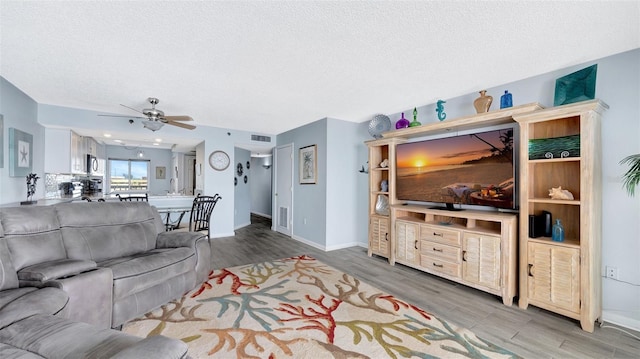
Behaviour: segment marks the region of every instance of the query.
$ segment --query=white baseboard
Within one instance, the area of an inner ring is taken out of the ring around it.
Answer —
[[[210,238],[212,239],[217,238],[230,237],[235,236],[235,230],[234,232],[226,233],[216,233],[211,235]]]
[[[326,251],[326,247],[319,244],[301,237],[294,235],[292,235],[292,239],[296,240],[303,243],[311,246],[315,248],[319,249],[323,251]]]
[[[234,228],[234,230],[238,230],[239,229],[247,226],[251,224],[250,222],[246,222],[248,223],[244,223],[239,225]]]
[[[328,247],[298,236],[293,235],[292,237],[293,239],[321,250],[327,252],[347,248],[358,246],[368,248],[368,245],[357,242],[351,242],[332,246]]]
[[[602,317],[602,321],[618,325],[623,327],[637,331],[640,331],[640,318],[633,318],[628,315],[623,315],[624,313],[613,311],[603,310]]]
[[[345,243],[328,247],[327,246],[325,251],[331,251],[336,250],[353,247],[358,246],[359,246],[359,243],[357,242],[349,242],[351,243]]]
[[[272,216],[270,215],[257,212],[253,212],[253,210],[251,213],[259,216],[267,218],[272,219]]]

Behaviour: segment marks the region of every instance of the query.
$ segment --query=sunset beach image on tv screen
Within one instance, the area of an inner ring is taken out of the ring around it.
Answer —
[[[514,185],[513,129],[509,128],[452,137],[406,143],[398,145],[396,151],[396,192],[398,199],[428,202],[468,204],[504,208],[513,208]]]

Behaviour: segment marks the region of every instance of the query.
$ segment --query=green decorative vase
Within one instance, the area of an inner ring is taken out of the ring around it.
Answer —
[[[413,113],[413,120],[409,125],[409,127],[412,127],[421,126],[421,123],[417,121],[417,108],[414,108]]]

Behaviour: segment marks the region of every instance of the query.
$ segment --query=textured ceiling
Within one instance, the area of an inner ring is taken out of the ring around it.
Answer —
[[[0,68],[2,76],[40,103],[129,115],[133,114],[118,104],[139,108],[147,107],[146,97],[160,97],[159,107],[168,115],[191,115],[197,124],[275,134],[327,117],[357,122],[369,120],[375,113],[396,113],[407,108],[465,94],[640,47],[640,2],[585,1],[569,2],[536,1],[502,2],[456,1],[362,1],[228,1],[221,2],[153,1],[1,1],[0,5],[1,27]]]

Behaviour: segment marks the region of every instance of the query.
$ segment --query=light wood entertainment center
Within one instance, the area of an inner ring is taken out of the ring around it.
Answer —
[[[391,264],[400,263],[501,297],[504,305],[511,305],[514,297],[519,296],[519,306],[524,309],[530,304],[579,320],[583,329],[591,333],[601,314],[600,245],[601,228],[599,132],[600,115],[607,106],[598,99],[546,109],[535,103],[429,124],[386,132],[382,138],[365,142],[369,149],[369,257],[373,254],[387,258]],[[395,194],[396,145],[415,138],[463,130],[478,129],[517,122],[520,126],[519,194],[520,213],[474,210],[452,211],[399,201]],[[529,160],[529,140],[544,139],[571,135],[580,135],[579,157]],[[555,242],[548,238],[529,238],[529,214],[538,214],[543,210],[553,213],[553,221],[559,217],[565,226],[566,238],[565,242]],[[559,186],[568,189],[577,197],[573,200],[555,200],[548,197],[548,189]],[[375,210],[380,196],[385,196],[389,205],[388,214]],[[380,185],[383,180],[389,182],[386,190]],[[380,166],[386,158],[388,166]]]

